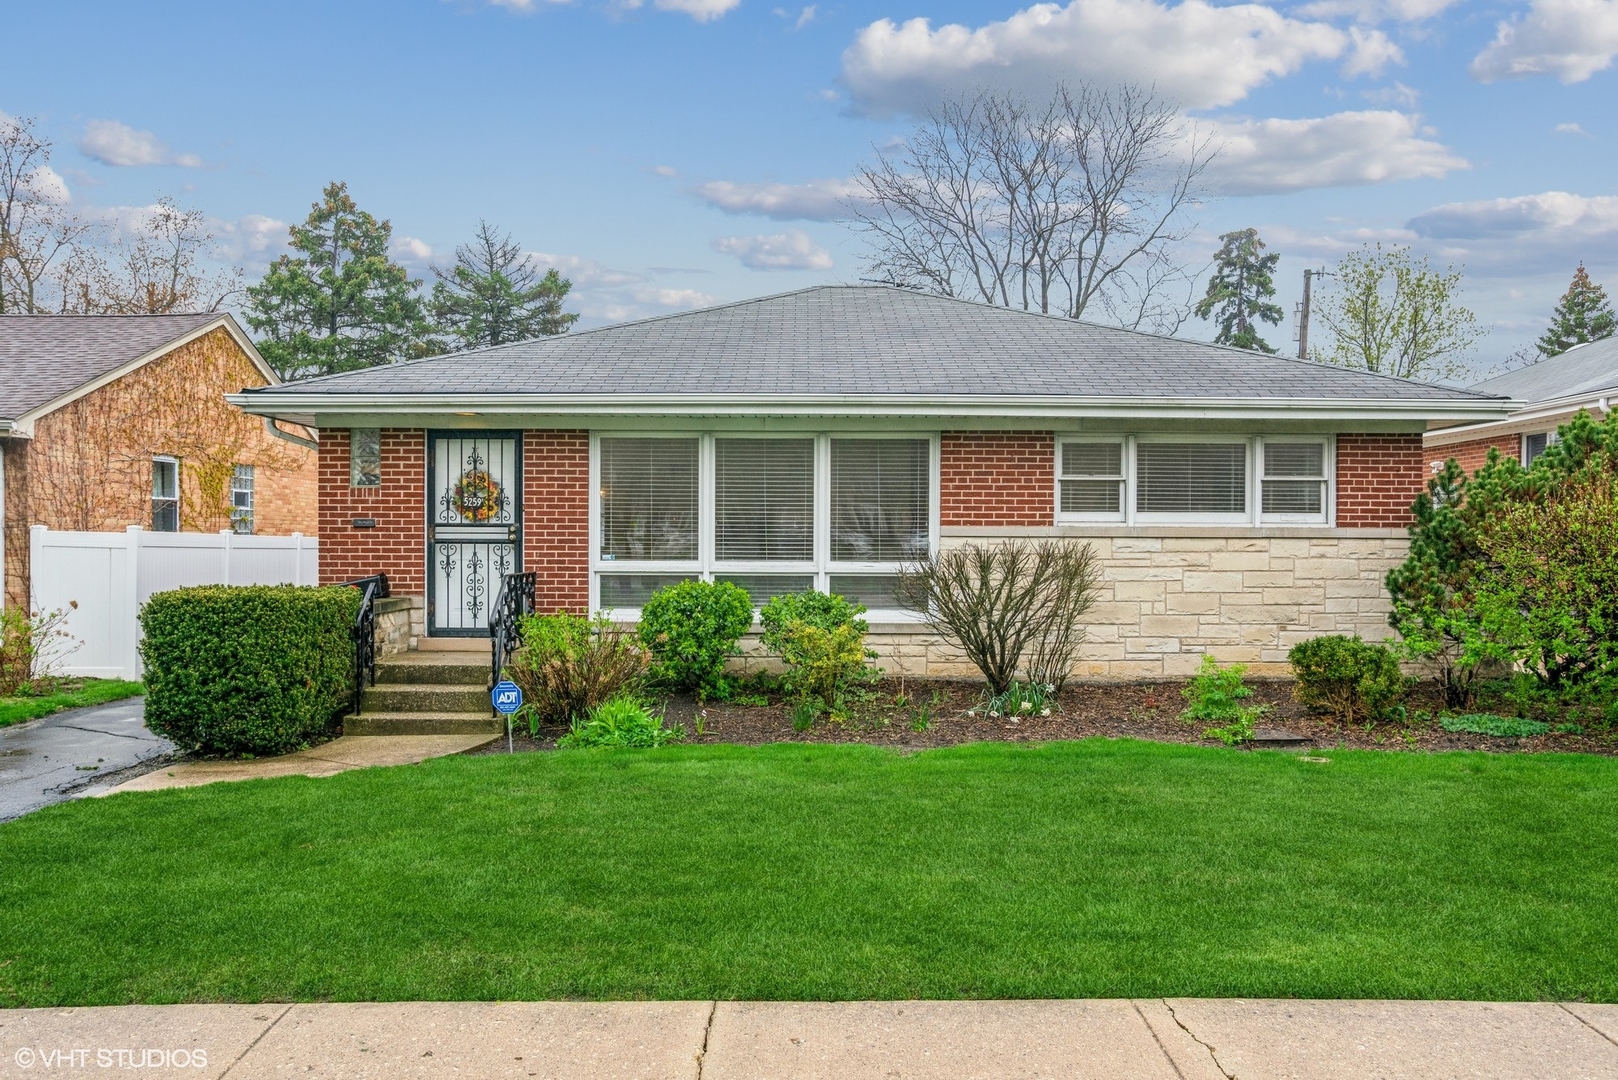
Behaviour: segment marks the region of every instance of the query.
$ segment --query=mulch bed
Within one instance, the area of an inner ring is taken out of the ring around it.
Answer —
[[[746,706],[720,702],[697,703],[689,695],[674,695],[662,702],[666,720],[685,725],[688,743],[730,743],[748,745],[780,742],[854,743],[920,750],[983,741],[1040,741],[1118,737],[1191,744],[1219,745],[1200,734],[1205,725],[1181,721],[1183,681],[1069,685],[1060,696],[1060,709],[1048,717],[996,718],[969,711],[981,701],[981,683],[959,680],[883,678],[849,723],[833,723],[824,719],[804,733],[793,730],[790,704],[772,700],[769,706]],[[1349,727],[1310,714],[1293,700],[1291,681],[1251,682],[1254,694],[1247,702],[1272,706],[1259,728],[1278,728],[1305,738],[1312,747],[1394,750],[1481,750],[1497,752],[1576,752],[1618,755],[1618,742],[1612,734],[1551,734],[1530,738],[1503,738],[1445,731],[1436,721],[1380,723],[1371,728]],[[1417,686],[1405,700],[1410,713],[1435,713],[1442,703],[1432,686]],[[514,741],[516,750],[552,750],[561,730],[541,730],[538,740],[519,733]],[[505,752],[504,739],[477,752]]]

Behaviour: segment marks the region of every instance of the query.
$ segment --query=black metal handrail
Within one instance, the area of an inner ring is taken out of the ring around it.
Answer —
[[[351,629],[354,650],[352,714],[359,715],[365,685],[375,685],[376,659],[375,628],[375,600],[390,596],[389,581],[384,573],[344,583],[349,586],[362,590],[361,606]]]
[[[499,591],[490,609],[489,622],[492,655],[491,688],[501,680],[502,671],[519,643],[518,623],[521,618],[534,612],[536,573],[529,572],[504,575]]]

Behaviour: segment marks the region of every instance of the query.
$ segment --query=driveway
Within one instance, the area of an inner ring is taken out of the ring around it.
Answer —
[[[60,712],[51,716],[0,729],[0,822],[79,795],[98,785],[98,779],[175,750],[172,744],[145,729],[143,715],[144,698],[133,698],[104,705]]]

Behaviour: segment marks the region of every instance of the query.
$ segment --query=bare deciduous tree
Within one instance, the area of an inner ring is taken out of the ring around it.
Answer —
[[[1060,86],[1049,102],[1039,105],[1013,95],[987,91],[943,104],[931,112],[901,149],[855,171],[861,195],[851,211],[873,246],[868,269],[883,280],[940,294],[1074,317],[1102,318],[1127,327],[1173,331],[1185,317],[1195,276],[1176,263],[1171,248],[1190,231],[1183,214],[1198,198],[1201,177],[1214,153],[1207,140],[1188,128],[1177,108],[1141,87]]]
[[[94,314],[149,314],[215,312],[241,288],[241,273],[238,269],[206,270],[200,261],[211,252],[214,240],[201,210],[180,208],[172,198],[163,197],[146,212],[129,237],[121,237],[106,249],[79,248],[64,264],[60,278],[61,308],[64,312]]]
[[[1061,690],[1086,634],[1081,620],[1094,602],[1101,575],[1091,545],[1051,539],[1034,543],[971,544],[943,550],[901,571],[900,590],[906,601],[922,612],[929,626],[957,647],[979,668],[994,695],[1006,692],[1021,669],[1031,682]]]
[[[57,191],[60,181],[49,167],[51,144],[36,133],[34,118],[8,119],[0,115],[0,314],[32,313],[51,310],[53,268],[97,227],[67,211],[62,205],[65,189]]]

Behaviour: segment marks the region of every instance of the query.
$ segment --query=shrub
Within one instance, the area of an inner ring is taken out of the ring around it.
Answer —
[[[646,655],[634,637],[603,616],[591,618],[559,611],[552,615],[526,617],[520,624],[520,646],[506,668],[506,675],[522,689],[531,735],[543,724],[565,724],[587,716],[604,701],[637,690],[645,675]]]
[[[1348,724],[1382,719],[1403,696],[1407,685],[1396,655],[1382,644],[1364,642],[1360,637],[1333,635],[1314,638],[1298,643],[1287,654],[1297,680],[1294,695],[1299,702],[1309,708],[1329,714]]]
[[[199,586],[155,594],[141,610],[146,726],[186,750],[217,754],[280,754],[303,747],[325,733],[348,703],[352,685],[353,648],[351,630],[362,597],[349,587],[237,586]]]
[[[0,697],[15,695],[34,686],[35,680],[49,675],[53,662],[77,646],[66,645],[71,639],[64,626],[70,609],[76,609],[78,604],[74,600],[68,610],[31,613],[20,607],[0,607]]]
[[[930,628],[957,646],[982,673],[992,694],[1003,694],[1023,670],[1029,682],[1062,689],[1085,636],[1080,620],[1094,603],[1100,575],[1091,545],[1053,540],[1034,543],[968,544],[944,550],[902,571],[900,590],[905,599],[923,613]]]
[[[558,747],[563,749],[600,747],[653,748],[684,739],[685,733],[683,726],[664,727],[661,718],[650,711],[646,703],[634,694],[623,694],[601,702],[583,719],[575,718],[570,731],[558,741]]]
[[[784,656],[791,665],[786,679],[789,689],[798,697],[818,700],[828,709],[833,709],[849,689],[859,682],[875,677],[880,673],[866,665],[867,658],[876,655],[865,647],[864,624],[845,623],[828,630],[807,622],[793,622],[787,628]]]
[[[1499,737],[1531,737],[1545,734],[1551,730],[1551,726],[1544,722],[1511,717],[1503,717],[1487,714],[1465,714],[1467,715],[1441,717],[1441,727],[1450,732],[1466,732]]]
[[[687,581],[656,591],[642,608],[638,634],[652,655],[654,676],[679,689],[693,690],[701,697],[722,699],[729,695],[730,684],[722,675],[725,660],[740,653],[737,644],[753,623],[753,607],[747,592],[733,583]]]
[[[828,710],[854,685],[875,677],[880,673],[866,664],[866,660],[876,655],[864,647],[868,624],[858,617],[867,609],[838,595],[811,591],[774,597],[761,611],[762,643],[789,667],[782,681],[789,694],[817,699]]]
[[[1241,703],[1254,692],[1243,683],[1246,665],[1236,664],[1222,670],[1212,656],[1204,655],[1197,673],[1181,694],[1189,704],[1181,714],[1181,720],[1211,722],[1203,731],[1204,737],[1217,738],[1228,746],[1249,741],[1253,738],[1257,722],[1269,709],[1268,705],[1249,706]]]

